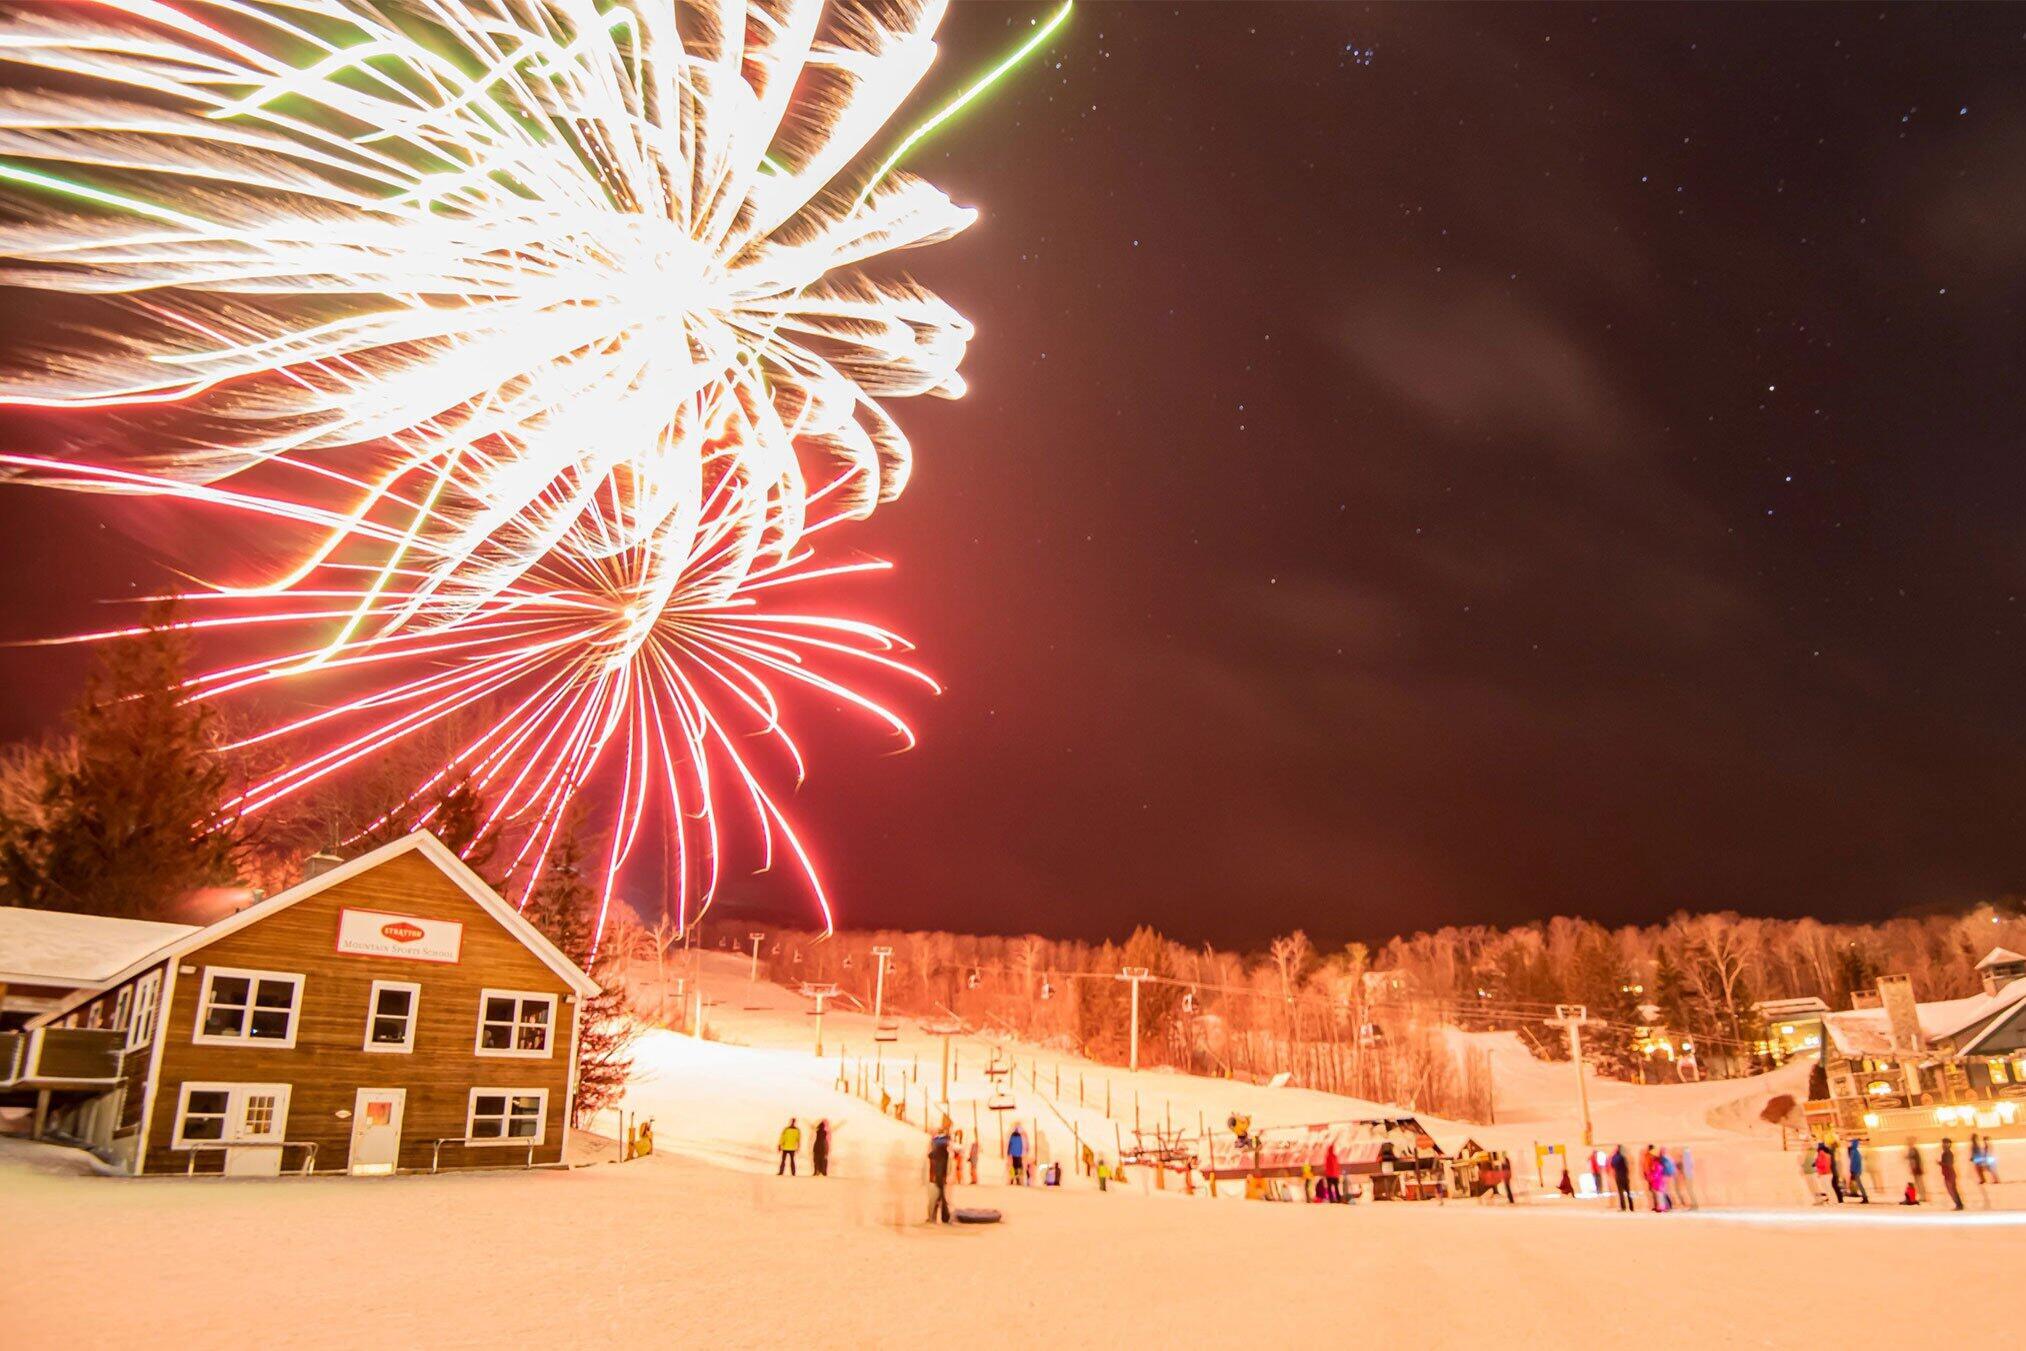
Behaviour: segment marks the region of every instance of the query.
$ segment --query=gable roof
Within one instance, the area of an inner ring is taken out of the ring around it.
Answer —
[[[1960,1053],[1969,1054],[2003,1027],[2013,1021],[2022,1008],[2026,1008],[2026,977],[2012,981],[1992,996],[1984,1015],[1984,1025],[1960,1047]]]
[[[15,907],[0,907],[0,984],[80,987],[99,984],[138,958],[194,931],[197,926],[99,915]]]
[[[149,968],[209,944],[405,854],[419,852],[583,998],[598,994],[599,986],[526,919],[494,891],[450,849],[426,830],[420,830],[373,850],[204,927],[193,930],[141,956],[121,970],[70,997],[35,1020],[35,1025],[60,1017],[101,990]]]
[[[1993,994],[1917,1003],[1916,1011],[1922,1035],[1930,1043],[1957,1039],[1974,1030],[1975,1034],[1955,1052],[1963,1055],[1989,1035],[2003,1016],[2026,999],[2026,977],[2009,982]],[[1894,1055],[1888,1016],[1882,1008],[1827,1013],[1822,1017],[1832,1045],[1847,1055],[1883,1057]]]
[[[1974,969],[1982,970],[2001,965],[2026,964],[2026,956],[2003,947],[1995,947],[1977,963]]]

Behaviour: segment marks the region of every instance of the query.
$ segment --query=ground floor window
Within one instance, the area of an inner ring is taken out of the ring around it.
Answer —
[[[523,1144],[544,1139],[548,1093],[546,1089],[508,1089],[482,1088],[472,1090],[469,1103],[466,1137],[473,1144]]]
[[[210,1144],[280,1144],[285,1134],[290,1088],[288,1084],[184,1083],[180,1090],[173,1142],[175,1148],[190,1148]]]

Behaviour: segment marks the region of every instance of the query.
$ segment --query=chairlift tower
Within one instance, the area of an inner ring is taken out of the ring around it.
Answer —
[[[951,1039],[963,1031],[963,1024],[953,1017],[932,1022],[922,1023],[921,1028],[925,1033],[941,1038],[942,1042],[940,1101],[947,1106],[949,1099],[948,1089],[950,1073]]]
[[[757,982],[757,963],[760,945],[765,937],[764,933],[755,931],[749,933],[747,937],[752,946],[751,967],[749,974],[749,985]]]
[[[1555,1018],[1547,1020],[1549,1026],[1563,1027],[1568,1034],[1572,1061],[1575,1068],[1583,1126],[1583,1142],[1586,1147],[1595,1146],[1584,1072],[1581,1042],[1581,1029],[1590,1021],[1585,1005],[1558,1005]]]
[[[878,961],[875,990],[875,1028],[874,1039],[877,1044],[897,1041],[898,1025],[885,1020],[883,1014],[883,998],[884,974],[888,963],[893,953],[893,947],[886,945],[872,947],[872,954]]]
[[[839,993],[839,986],[834,983],[814,983],[804,982],[799,992],[804,996],[815,1000],[814,1015],[816,1019],[814,1054],[820,1059],[823,1054],[822,1028],[825,1002]]]

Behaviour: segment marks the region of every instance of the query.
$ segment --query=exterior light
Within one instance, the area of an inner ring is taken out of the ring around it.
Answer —
[[[1880,1119],[1879,1115],[1874,1112],[1866,1112],[1863,1117],[1864,1124],[1868,1128],[1875,1129],[1879,1126]]]

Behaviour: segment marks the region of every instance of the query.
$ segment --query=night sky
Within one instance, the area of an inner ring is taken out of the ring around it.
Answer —
[[[1247,943],[1298,925],[1325,943],[1456,922],[1515,922],[1559,912],[1638,922],[1687,906],[1854,919],[2026,889],[2026,534],[2021,528],[2026,202],[2026,21],[2015,8],[1083,5],[1051,53],[946,130],[910,163],[984,216],[967,235],[909,258],[910,269],[977,323],[964,400],[895,405],[917,448],[912,485],[848,541],[898,562],[894,575],[853,583],[850,605],[911,635],[947,693],[903,700],[923,739],[910,755],[818,708],[801,811],[847,923],[1115,937],[1144,920],[1181,939]],[[91,601],[158,580],[174,539],[92,501],[14,489],[0,496],[8,637],[77,629]],[[938,87],[952,87],[1014,45],[1044,5],[960,5],[946,24]],[[69,696],[76,660],[20,650],[1,654],[7,735],[46,727]],[[780,886],[740,879],[733,897],[784,905]]]

